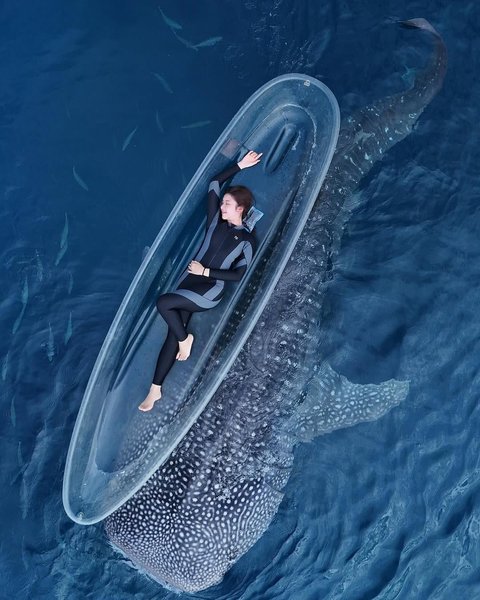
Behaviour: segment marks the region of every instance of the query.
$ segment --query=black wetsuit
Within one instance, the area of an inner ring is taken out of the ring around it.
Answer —
[[[187,339],[186,327],[193,312],[205,311],[217,305],[223,297],[225,281],[237,281],[241,279],[251,263],[257,247],[256,236],[243,225],[236,226],[222,220],[219,207],[220,197],[220,185],[241,169],[235,164],[214,177],[209,186],[206,231],[205,237],[194,259],[210,270],[209,277],[189,273],[187,267],[174,286],[174,291],[160,296],[157,301],[157,309],[166,321],[169,328],[167,337],[158,357],[153,383],[161,386],[166,375],[174,363],[178,348],[178,342]]]

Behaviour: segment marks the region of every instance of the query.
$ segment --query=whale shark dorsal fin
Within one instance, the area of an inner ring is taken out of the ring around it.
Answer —
[[[345,377],[335,372],[328,363],[321,363],[314,371],[301,395],[302,400],[294,414],[289,418],[286,428],[292,435],[300,441],[311,441],[313,437],[339,429],[352,426],[362,422],[376,420],[405,399],[409,389],[409,382],[392,379],[379,384],[358,384],[352,383]]]

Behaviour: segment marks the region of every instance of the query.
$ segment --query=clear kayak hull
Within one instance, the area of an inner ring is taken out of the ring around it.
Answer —
[[[143,260],[119,308],[99,353],[88,383],[73,432],[65,468],[63,500],[66,513],[77,523],[89,524],[102,520],[127,501],[168,458],[201,413],[224,378],[261,315],[290,256],[317,197],[335,148],[339,127],[339,109],[333,94],[320,82],[303,74],[287,74],[271,80],[250,97],[225,129],[192,178]],[[143,413],[137,409],[150,387],[157,356],[167,332],[166,324],[156,310],[156,299],[160,294],[171,291],[200,246],[205,230],[207,188],[212,177],[234,161],[238,162],[250,149],[263,153],[261,164],[237,173],[234,183],[246,185],[254,192],[257,207],[265,214],[255,228],[259,245],[252,264],[240,283],[226,285],[224,297],[217,307],[193,316],[188,329],[196,336],[189,360],[176,362],[162,386],[162,397],[151,412]]]

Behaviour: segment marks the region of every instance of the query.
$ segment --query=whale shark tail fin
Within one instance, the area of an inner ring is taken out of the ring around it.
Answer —
[[[403,401],[407,396],[409,388],[409,382],[392,379],[379,384],[353,384],[345,377],[337,373],[326,363],[322,363],[315,371],[301,394],[301,402],[286,424],[285,429],[299,441],[306,442],[310,441],[316,436],[363,422],[376,420]]]
[[[415,29],[422,29],[428,31],[437,36],[439,36],[439,34],[435,28],[424,18],[412,18],[414,19],[402,20],[398,21],[399,25],[406,28]]]

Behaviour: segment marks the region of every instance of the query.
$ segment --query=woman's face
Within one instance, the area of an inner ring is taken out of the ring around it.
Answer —
[[[242,217],[243,208],[237,204],[233,196],[226,192],[223,197],[220,206],[221,214],[223,219],[229,221],[237,221]]]

